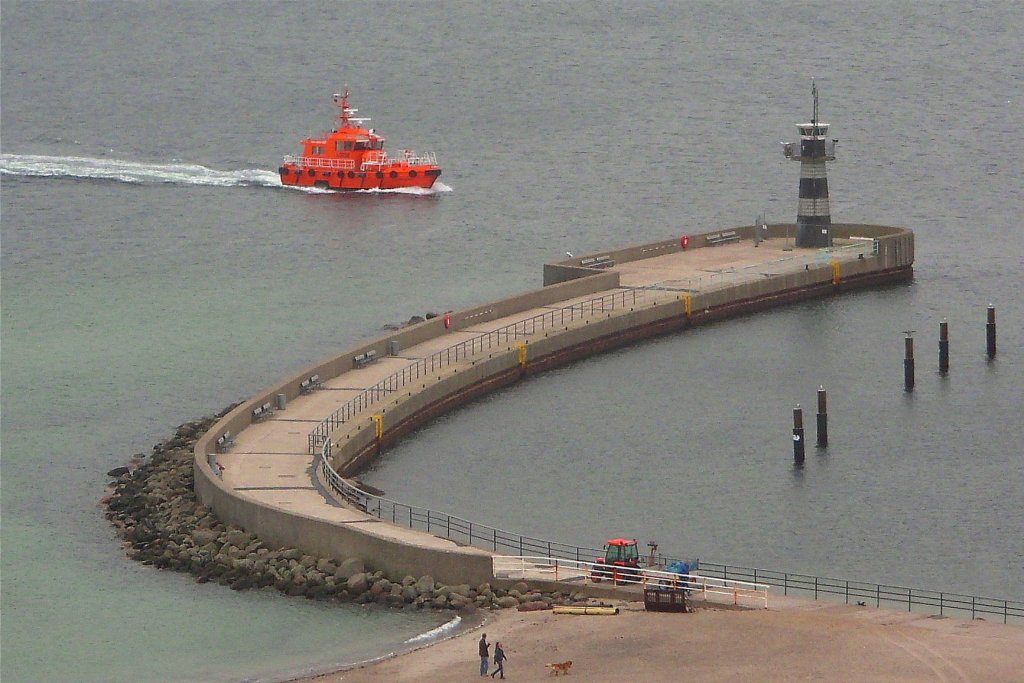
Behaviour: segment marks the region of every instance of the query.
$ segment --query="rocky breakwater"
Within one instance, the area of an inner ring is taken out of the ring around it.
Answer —
[[[196,498],[193,488],[193,447],[197,439],[215,424],[217,416],[179,425],[173,438],[154,446],[148,460],[144,454],[135,455],[127,466],[111,470],[112,490],[101,501],[130,558],[158,568],[190,573],[201,583],[214,582],[236,590],[253,589],[273,590],[310,599],[385,605],[392,607],[446,609],[465,611],[496,608],[545,609],[557,604],[575,604],[586,599],[580,594],[565,592],[538,592],[521,582],[506,590],[485,585],[442,585],[429,576],[390,577],[365,565],[361,557],[339,558],[313,557],[296,548],[270,548],[254,535],[236,527],[223,524],[216,515]]]

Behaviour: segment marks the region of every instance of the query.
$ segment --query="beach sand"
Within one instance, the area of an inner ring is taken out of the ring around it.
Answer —
[[[508,657],[505,678],[512,681],[550,681],[554,674],[545,664],[573,660],[568,680],[617,683],[628,681],[834,681],[991,682],[1024,680],[1024,626],[913,614],[899,611],[775,597],[772,609],[738,610],[708,605],[687,614],[645,612],[642,603],[613,602],[621,611],[615,616],[556,615],[549,611],[529,612],[502,610],[489,613],[481,626],[421,649],[362,667],[308,679],[317,683],[406,682],[443,682],[480,680],[477,642],[484,631],[490,644],[501,641]]]

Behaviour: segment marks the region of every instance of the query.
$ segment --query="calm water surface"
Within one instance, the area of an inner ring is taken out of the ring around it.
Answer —
[[[521,533],[588,545],[621,533],[708,560],[1018,599],[1024,594],[1024,470],[1020,408],[1024,384],[1021,215],[1024,10],[1016,3],[866,2],[810,9],[805,3],[512,3],[12,2],[0,2],[2,186],[2,677],[13,681],[266,680],[386,654],[444,617],[324,606],[259,592],[237,593],[128,562],[98,505],[110,470],[165,437],[181,422],[207,414],[411,315],[472,305],[541,285],[541,263],[575,253],[747,223],[763,212],[771,222],[794,219],[799,171],[778,152],[810,112],[810,78],[816,78],[841,157],[828,171],[834,220],[909,225],[918,235],[914,283],[796,306],[638,345],[538,377],[439,420],[387,454],[368,478],[393,496]],[[435,151],[444,169],[442,191],[429,196],[309,194],[280,188],[273,171],[301,138],[330,126],[330,95],[345,86],[392,147]],[[790,465],[790,410],[797,401],[811,407],[819,383],[829,387],[831,445],[798,473]],[[911,396],[901,390],[902,331],[918,330],[918,387]],[[950,320],[953,368],[946,379],[933,373],[938,321]],[[997,304],[1000,354],[993,364],[984,359],[984,308]]]

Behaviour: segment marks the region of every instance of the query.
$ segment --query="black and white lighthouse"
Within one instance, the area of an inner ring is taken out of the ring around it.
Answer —
[[[826,166],[826,162],[835,160],[836,139],[827,139],[829,124],[818,120],[818,95],[816,87],[812,81],[813,113],[810,123],[797,124],[800,135],[800,146],[798,151],[793,143],[783,143],[783,150],[786,157],[801,162],[796,242],[796,247],[818,248],[831,246],[831,223]]]

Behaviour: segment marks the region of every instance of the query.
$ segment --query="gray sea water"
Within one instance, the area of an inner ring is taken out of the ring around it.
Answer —
[[[809,114],[812,76],[840,152],[829,172],[833,220],[908,225],[918,236],[914,283],[788,307],[621,350],[540,376],[441,419],[388,453],[368,479],[396,498],[520,533],[587,545],[621,534],[660,542],[662,551],[714,561],[1014,599],[1024,596],[1024,426],[1022,168],[1024,6],[1014,2],[860,2],[837,4],[718,2],[73,2],[0,2],[2,287],[1,674],[5,681],[268,680],[387,654],[444,617],[324,606],[265,593],[239,593],[129,562],[98,507],[110,470],[169,435],[178,423],[205,415],[413,314],[465,307],[541,285],[541,263],[577,253],[748,223],[762,213],[771,222],[794,220],[799,172],[779,151]],[[348,84],[353,102],[397,148],[436,151],[447,190],[429,196],[312,194],[279,188],[273,171],[301,138],[331,126],[331,95]],[[831,446],[798,473],[791,467],[790,415],[795,402],[812,408],[819,383],[829,388]],[[917,330],[918,380],[914,394],[902,392],[903,330]],[[953,369],[945,379],[934,373],[938,322],[950,321]],[[984,358],[985,306],[996,304],[1000,351],[994,363]]]

